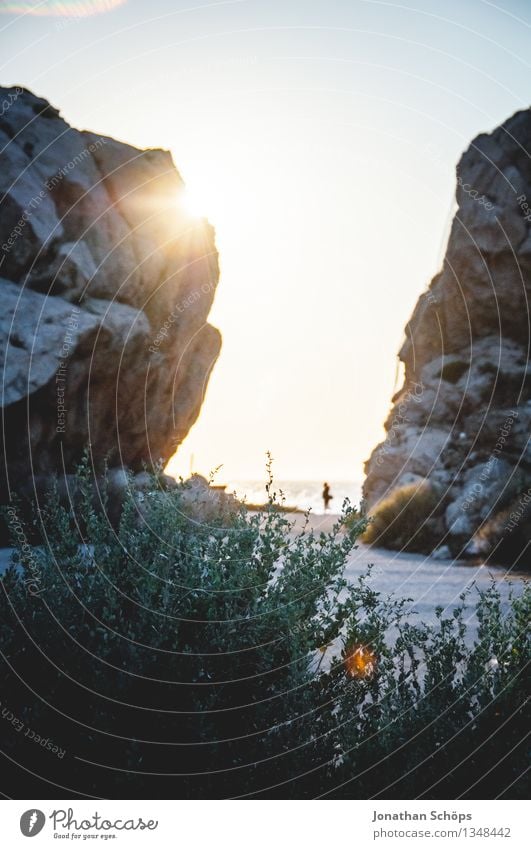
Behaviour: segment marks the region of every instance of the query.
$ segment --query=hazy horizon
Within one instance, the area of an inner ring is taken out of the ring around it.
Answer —
[[[381,438],[397,373],[397,355],[405,324],[418,298],[440,266],[453,205],[455,166],[462,151],[479,132],[489,131],[527,103],[526,3],[449,2],[440,16],[440,2],[427,2],[418,10],[382,2],[267,2],[176,3],[131,1],[120,3],[83,3],[84,11],[115,6],[110,12],[81,18],[56,16],[61,9],[79,13],[80,3],[53,4],[55,16],[1,15],[2,85],[23,85],[55,104],[70,123],[144,147],[167,147],[188,186],[191,209],[207,216],[216,229],[222,275],[210,321],[221,330],[224,348],[214,370],[200,417],[170,469],[186,475],[193,453],[195,470],[205,474],[222,463],[221,479],[261,479],[267,450],[273,453],[276,477],[290,480],[361,480],[363,461]],[[21,3],[0,3],[0,9],[28,9]]]

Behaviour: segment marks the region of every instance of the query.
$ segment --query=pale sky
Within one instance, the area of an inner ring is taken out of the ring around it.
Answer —
[[[190,0],[107,0],[103,2],[1,3],[0,40],[3,85],[24,85],[52,102],[72,125],[113,136],[138,146],[170,148],[196,210],[208,216],[216,229],[222,275],[211,320],[223,333],[223,350],[212,376],[200,418],[172,466],[173,471],[188,472],[192,452],[196,470],[205,473],[223,463],[220,479],[262,477],[266,450],[273,452],[278,478],[362,479],[362,463],[382,435],[396,374],[396,356],[407,320],[418,297],[441,264],[453,203],[455,163],[471,139],[529,104],[529,26],[531,6],[527,0],[412,0],[411,4],[365,0],[241,0],[207,3]],[[75,18],[12,14],[38,5],[40,12],[108,9],[105,13]]]

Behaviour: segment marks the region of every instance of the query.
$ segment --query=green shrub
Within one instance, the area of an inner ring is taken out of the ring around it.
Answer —
[[[47,545],[31,551],[21,541],[17,561],[2,579],[0,630],[3,663],[2,730],[9,774],[6,784],[13,798],[92,796],[114,798],[336,797],[441,798],[523,795],[525,704],[523,674],[529,655],[524,632],[531,604],[528,592],[502,611],[495,587],[478,600],[479,633],[472,648],[467,648],[462,602],[448,619],[439,611],[436,626],[407,624],[402,601],[383,598],[371,588],[370,573],[349,585],[344,577],[345,564],[365,521],[346,508],[342,519],[353,526],[344,534],[338,525],[330,535],[295,530],[276,506],[274,493],[262,515],[236,511],[228,523],[201,524],[186,517],[180,508],[181,491],[154,491],[142,497],[128,493],[117,532],[94,507],[90,477],[83,469],[79,484],[82,499],[73,514],[63,508],[54,494],[36,518]],[[58,758],[11,724],[10,716],[66,752]]]
[[[378,502],[370,513],[370,522],[362,538],[368,544],[373,544],[386,548],[416,552],[424,552],[434,546],[437,540],[433,530],[433,515],[438,505],[439,497],[431,485],[427,484],[410,484],[398,487]]]

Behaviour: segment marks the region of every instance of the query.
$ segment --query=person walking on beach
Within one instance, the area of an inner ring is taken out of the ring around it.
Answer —
[[[325,482],[323,488],[322,496],[324,503],[325,512],[327,511],[329,506],[329,502],[332,500],[333,496],[330,491],[330,488],[327,482]]]

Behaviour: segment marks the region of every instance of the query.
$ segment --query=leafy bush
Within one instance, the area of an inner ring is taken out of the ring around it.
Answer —
[[[85,468],[79,478],[80,505],[73,513],[65,510],[54,493],[36,517],[47,544],[31,551],[18,534],[18,560],[2,579],[0,633],[3,657],[2,730],[10,775],[6,789],[13,798],[92,796],[114,798],[339,797],[433,798],[523,796],[525,697],[522,675],[529,655],[524,632],[531,604],[527,591],[504,612],[494,586],[478,600],[479,633],[472,648],[466,648],[463,602],[448,619],[438,610],[437,626],[407,624],[402,600],[385,599],[371,589],[370,573],[349,585],[343,576],[348,557],[365,521],[353,521],[348,504],[342,520],[352,525],[346,533],[338,526],[329,534],[293,530],[289,520],[278,510],[270,482],[270,500],[263,514],[237,510],[228,522],[197,523],[183,514],[180,489],[127,495],[117,531],[94,506],[90,476]],[[65,756],[55,755],[26,730],[60,747]]]
[[[363,536],[363,541],[369,544],[374,544],[387,548],[422,553],[434,546],[436,539],[433,528],[433,515],[438,506],[439,498],[433,487],[427,484],[410,484],[395,488],[392,492],[377,503],[370,515],[371,520]]]

